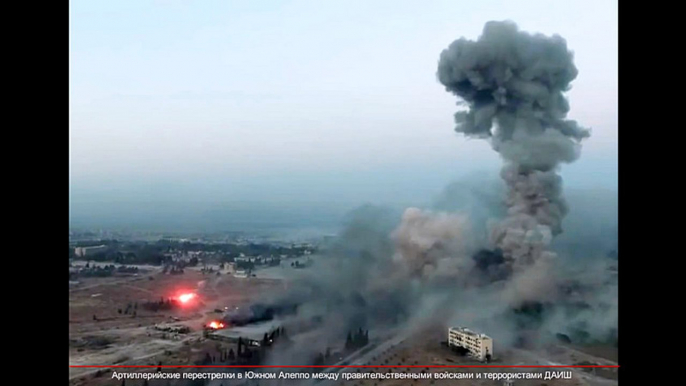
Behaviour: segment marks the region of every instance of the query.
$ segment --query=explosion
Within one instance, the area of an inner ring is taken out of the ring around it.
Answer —
[[[184,293],[178,296],[178,300],[183,304],[187,304],[189,302],[193,299],[194,299],[196,295],[193,293]]]
[[[440,56],[437,75],[440,82],[467,105],[468,110],[455,113],[456,131],[469,137],[486,138],[506,162],[501,175],[508,188],[508,216],[492,229],[491,242],[502,251],[507,264],[517,273],[540,263],[544,265],[556,256],[548,249],[552,238],[562,231],[561,222],[568,210],[561,191],[562,181],[556,170],[560,164],[572,162],[578,158],[581,140],[589,136],[589,131],[572,120],[565,119],[570,106],[562,93],[568,90],[578,73],[564,39],[557,35],[547,37],[540,34],[532,35],[519,31],[515,23],[491,21],[486,24],[482,34],[476,42],[461,38],[452,43]]]
[[[417,208],[408,208],[403,214],[401,223],[391,235],[396,245],[396,252],[393,258],[402,264],[407,269],[409,276],[422,277],[429,277],[435,274],[439,267],[441,258],[445,256],[446,252],[461,255],[461,251],[467,242],[467,236],[468,222],[466,216],[444,213],[425,212]]]
[[[500,175],[504,182],[506,211],[487,194],[471,205],[486,211],[475,217],[467,204],[470,195],[448,193],[441,206],[432,211],[415,208],[406,208],[399,223],[396,215],[388,209],[366,205],[352,212],[339,238],[324,252],[316,273],[305,275],[286,293],[286,300],[305,304],[297,309],[300,317],[318,317],[327,328],[320,330],[322,346],[341,337],[336,332],[363,327],[386,331],[396,328],[403,333],[434,322],[466,324],[491,333],[503,346],[514,344],[529,331],[552,333],[581,331],[598,340],[612,335],[616,341],[616,281],[591,282],[583,270],[570,270],[566,259],[558,259],[551,247],[552,239],[562,232],[562,221],[568,210],[562,191],[562,179],[556,172],[561,164],[575,161],[580,153],[581,142],[590,132],[565,116],[570,108],[564,94],[578,73],[564,39],[521,32],[513,22],[488,22],[478,40],[458,39],[440,54],[437,79],[468,108],[455,114],[456,131],[469,137],[486,139],[505,162]],[[309,355],[311,346],[293,346],[278,356],[278,363]],[[584,289],[572,297],[563,291],[566,282]],[[479,216],[484,224],[494,218],[497,222],[487,230],[480,227]],[[608,273],[600,260],[598,274],[605,279]],[[460,189],[469,188],[470,183],[460,183]]]

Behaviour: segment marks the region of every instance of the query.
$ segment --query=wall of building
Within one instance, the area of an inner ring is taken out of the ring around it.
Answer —
[[[469,351],[469,355],[480,360],[485,360],[488,355],[493,356],[493,340],[489,337],[483,334],[480,334],[464,328],[458,327],[449,328],[448,341],[449,346],[454,347],[463,347]]]

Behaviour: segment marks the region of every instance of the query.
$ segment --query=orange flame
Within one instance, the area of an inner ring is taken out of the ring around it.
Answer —
[[[220,329],[225,327],[224,323],[217,321],[213,321],[209,323],[208,326],[209,327],[213,329]]]

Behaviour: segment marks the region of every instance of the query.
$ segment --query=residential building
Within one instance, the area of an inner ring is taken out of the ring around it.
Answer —
[[[469,355],[481,361],[490,360],[493,355],[493,340],[488,336],[484,334],[478,333],[463,327],[449,327],[448,341],[449,347],[461,347],[468,350]]]

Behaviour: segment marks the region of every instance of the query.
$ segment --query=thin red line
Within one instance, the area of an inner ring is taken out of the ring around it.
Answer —
[[[295,365],[162,365],[158,366],[154,365],[113,365],[109,366],[103,365],[70,365],[71,368],[619,368],[619,365],[409,365],[405,366],[397,365],[381,365],[377,366],[371,365],[362,365],[358,366],[344,365],[333,365],[329,366],[325,365],[305,365],[301,366]]]

